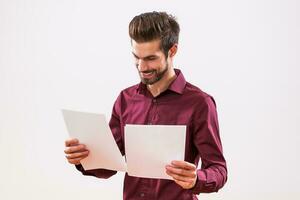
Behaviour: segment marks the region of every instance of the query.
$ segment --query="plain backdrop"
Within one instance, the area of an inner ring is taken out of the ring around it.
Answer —
[[[114,101],[121,90],[140,81],[133,63],[127,25],[134,16],[146,11],[166,11],[176,16],[181,26],[179,50],[175,60],[175,66],[181,69],[187,80],[213,96],[216,100],[224,152],[228,165],[228,182],[218,193],[208,194],[200,194],[199,199],[246,200],[278,200],[284,199],[295,200],[300,199],[299,181],[300,154],[300,81],[299,77],[300,57],[300,2],[296,0],[263,0],[165,1],[154,1],[42,0],[0,0],[0,175],[0,199],[7,200],[24,199],[37,200],[70,199],[75,200],[122,199],[123,181],[124,173],[119,173],[107,180],[83,176],[72,166],[66,162],[64,155],[64,141],[68,136],[61,113],[61,108],[102,113],[109,119]]]

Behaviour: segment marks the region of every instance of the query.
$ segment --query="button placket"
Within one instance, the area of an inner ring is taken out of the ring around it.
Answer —
[[[151,100],[151,104],[148,116],[148,120],[147,123],[148,125],[152,125],[155,124],[155,117],[156,113],[155,115],[157,108],[157,100],[158,99],[154,98]]]
[[[153,110],[151,119],[152,123],[156,124],[154,123],[156,123],[157,109],[158,103],[157,105],[158,102],[156,98],[154,98],[152,102],[153,102]]]

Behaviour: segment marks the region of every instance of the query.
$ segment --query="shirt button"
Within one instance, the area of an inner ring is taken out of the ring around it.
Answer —
[[[152,125],[151,121],[150,123],[149,121],[148,125]]]
[[[153,103],[156,103],[158,101],[155,99],[153,99]]]
[[[140,197],[144,197],[145,195],[146,194],[142,193],[141,192]]]

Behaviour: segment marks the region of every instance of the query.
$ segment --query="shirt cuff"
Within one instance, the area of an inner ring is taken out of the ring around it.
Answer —
[[[75,164],[76,169],[81,172],[85,171],[84,170],[83,166],[80,164],[76,165]]]
[[[197,169],[197,179],[196,183],[194,187],[189,190],[191,190],[193,194],[198,194],[202,191],[205,186],[207,178],[205,173],[204,171],[199,169],[198,171]]]
[[[83,166],[80,163],[79,165],[75,165],[76,169],[80,171],[83,175],[92,176],[99,177],[97,178],[102,178],[106,179],[117,173],[117,171],[110,170],[104,169],[96,169],[88,170],[84,170]]]

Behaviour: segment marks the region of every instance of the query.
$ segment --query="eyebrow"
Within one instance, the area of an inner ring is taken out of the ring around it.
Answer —
[[[144,59],[148,60],[146,59],[156,58],[159,56],[155,55],[151,55],[144,57],[141,58],[136,55],[136,54],[132,52],[132,53],[134,56],[136,58],[146,60]]]

